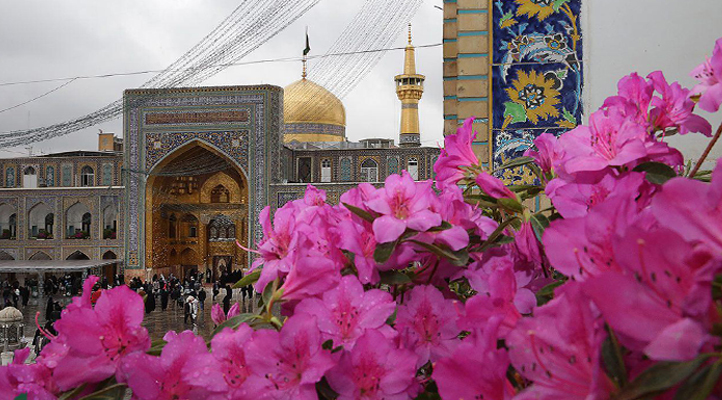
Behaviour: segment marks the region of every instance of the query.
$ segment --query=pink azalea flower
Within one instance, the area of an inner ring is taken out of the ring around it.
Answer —
[[[476,176],[476,183],[483,192],[496,199],[507,198],[516,199],[516,195],[504,185],[502,181],[482,171]]]
[[[299,233],[296,228],[295,209],[291,207],[284,207],[275,211],[273,226],[270,217],[270,207],[264,208],[259,217],[264,234],[264,239],[259,243],[258,248],[260,256],[253,264],[254,268],[263,265],[260,278],[255,286],[257,291],[262,292],[266,285],[276,279],[285,275],[290,271],[295,251],[298,247]]]
[[[375,330],[368,330],[357,342],[353,350],[343,352],[337,365],[326,373],[326,377],[332,389],[339,394],[338,400],[399,400],[412,399],[418,391],[418,385],[415,380],[417,358],[411,350],[395,348],[391,341]]]
[[[244,384],[249,376],[252,367],[246,361],[245,349],[252,337],[254,330],[245,324],[243,324],[235,330],[225,328],[211,339],[212,352],[212,356],[219,365],[223,378],[228,389],[228,399],[238,399],[245,398],[246,392]]]
[[[619,167],[633,164],[639,160],[644,159],[648,154],[646,143],[649,139],[645,128],[631,119],[623,115],[616,109],[598,111],[590,115],[589,126],[582,125],[566,133],[560,137],[559,142],[567,155],[561,163],[566,174],[574,174],[582,172],[599,172],[611,167]]]
[[[654,97],[651,104],[655,107],[650,112],[650,124],[657,129],[664,131],[669,128],[678,128],[679,133],[683,135],[690,132],[698,132],[710,137],[712,128],[710,123],[699,115],[693,114],[695,103],[689,97],[689,90],[682,88],[678,82],[668,84],[662,72],[657,71],[650,74],[648,77],[654,85],[655,90],[661,94],[661,97]]]
[[[623,233],[626,228],[632,224],[639,213],[638,206],[634,201],[635,193],[612,196],[590,210],[587,216],[553,221],[545,231],[543,238],[543,242],[546,254],[552,266],[563,274],[576,280],[582,281],[590,277],[597,276],[606,271],[619,271],[620,267],[614,254],[613,241],[616,235]]]
[[[451,356],[440,360],[435,363],[432,377],[436,382],[442,399],[482,399],[505,400],[511,399],[514,395],[514,390],[511,384],[505,377],[510,363],[508,353],[503,349],[497,349],[497,337],[496,333],[499,326],[500,318],[490,320],[486,328],[481,333],[473,335],[463,340]]]
[[[396,329],[400,334],[405,347],[413,349],[418,357],[416,366],[421,367],[429,361],[433,362],[451,354],[458,342],[458,335],[462,330],[456,326],[454,301],[445,299],[442,293],[433,286],[416,286],[408,293],[405,302],[397,308]]]
[[[660,193],[652,199],[652,209],[660,224],[678,233],[687,240],[707,247],[719,254],[722,250],[722,208],[722,161],[718,161],[710,184],[685,178],[673,178],[663,186]]]
[[[558,178],[550,181],[546,188],[545,192],[559,213],[565,218],[575,218],[584,217],[590,209],[603,202],[614,193],[642,194],[645,202],[651,199],[651,193],[654,189],[652,184],[646,181],[643,173],[629,172],[622,175],[611,173],[606,174],[597,182],[590,183],[575,181],[568,181]]]
[[[324,292],[322,299],[311,298],[301,301],[295,309],[295,315],[305,314],[309,316],[315,316],[324,341],[329,339],[333,340],[334,346],[342,346],[350,350],[367,329],[380,329],[395,310],[396,305],[389,293],[376,289],[365,291],[358,279],[351,274],[342,278],[339,284],[332,290]]]
[[[322,349],[321,335],[316,325],[317,323],[314,317],[293,316],[286,321],[280,333],[272,330],[262,330],[255,332],[252,341],[245,347],[245,357],[252,370],[245,383],[248,398],[258,398],[279,400],[292,399],[304,400],[317,398],[315,385],[334,364],[329,351]]]
[[[623,268],[622,272],[608,272],[586,282],[585,290],[592,297],[607,321],[620,335],[620,340],[630,349],[643,352],[653,360],[689,360],[695,357],[712,338],[708,333],[715,321],[709,317],[716,313],[711,297],[711,283],[716,273],[722,272],[722,260],[711,258],[707,255],[693,252],[693,247],[680,236],[665,228],[651,229],[634,226],[629,228],[626,234],[616,239],[614,255]]]
[[[532,157],[544,173],[549,173],[553,172],[554,164],[562,158],[563,151],[559,145],[557,137],[551,133],[545,132],[536,138],[533,142],[537,150],[531,148],[525,151],[524,156]]]
[[[339,231],[345,234],[339,235],[341,240],[340,247],[354,254],[354,264],[358,272],[358,276],[360,281],[365,284],[371,283],[374,284],[378,283],[380,279],[377,262],[375,262],[374,255],[377,243],[370,223],[363,220],[359,221],[349,218],[341,221],[339,225]]]
[[[692,71],[691,75],[701,82],[691,90],[692,95],[699,95],[699,107],[708,112],[717,112],[722,102],[722,39],[718,39],[711,58],[707,60]]]
[[[522,313],[526,314],[531,313],[536,305],[536,296],[529,290],[519,286],[528,283],[528,279],[523,278],[527,275],[514,273],[512,260],[508,257],[495,257],[485,263],[484,268],[468,271],[467,276],[473,289],[477,291],[478,295],[471,297],[465,304],[463,314],[459,319],[459,324],[463,329],[471,331],[484,328],[492,318],[500,318],[499,336],[504,337],[513,329],[522,317]]]
[[[578,284],[568,283],[556,290],[556,297],[547,304],[536,309],[533,317],[525,318],[519,321],[516,328],[508,335],[506,340],[512,365],[520,374],[534,383],[518,396],[522,399],[576,399],[583,400],[608,398],[614,386],[601,368],[601,346],[606,336],[603,321],[595,316],[590,300],[583,295]]]
[[[434,166],[434,171],[436,174],[436,184],[437,188],[442,189],[445,187],[455,185],[465,176],[465,172],[460,168],[478,166],[479,161],[476,155],[473,151],[472,144],[477,135],[473,130],[474,116],[466,119],[463,125],[459,127],[456,134],[446,136],[444,140],[444,147]]]
[[[125,381],[133,392],[134,398],[141,400],[172,399],[180,399],[199,400],[213,398],[228,390],[218,364],[208,352],[205,341],[200,337],[196,336],[190,331],[185,331],[179,334],[172,331],[166,334],[164,338],[167,342],[159,357],[152,356],[139,352],[130,355],[123,360],[121,369]]]
[[[59,333],[58,343],[55,351],[60,351],[63,355],[53,360],[57,364],[54,368],[54,376],[60,388],[66,390],[76,387],[83,383],[98,382],[118,373],[117,369],[123,358],[133,353],[146,351],[151,345],[147,330],[142,325],[144,311],[143,300],[139,295],[124,285],[112,289],[103,291],[93,310],[87,306],[71,308],[64,311],[60,320],[55,323],[55,327]],[[50,352],[54,351],[51,346]]]
[[[283,291],[283,299],[291,301],[297,300],[299,301],[309,297],[318,296],[336,286],[340,279],[340,271],[338,266],[332,261],[327,258],[313,255],[302,255],[297,258],[285,280],[281,288]]]
[[[223,311],[222,307],[218,304],[213,304],[211,311],[211,319],[215,325],[219,325],[227,320],[232,318],[240,314],[240,308],[239,303],[235,302],[230,308],[227,315]]]
[[[441,217],[428,209],[434,198],[430,182],[415,182],[406,170],[401,175],[393,174],[386,179],[384,187],[375,193],[375,196],[366,203],[370,209],[383,215],[373,221],[373,230],[377,243],[383,243],[392,242],[399,238],[407,228],[422,232],[442,224]]]
[[[649,106],[652,100],[654,89],[652,83],[647,81],[636,73],[634,73],[622,78],[618,83],[618,95],[606,99],[602,107],[605,109],[614,109],[626,117],[631,118],[639,124],[646,124],[649,119]]]
[[[14,357],[12,363],[8,365],[0,367],[0,400],[12,400],[22,394],[27,394],[27,399],[48,400],[55,400],[60,393],[52,378],[52,371],[44,365],[39,363],[29,364],[24,364],[30,353],[30,348],[24,348],[15,351]]]
[[[531,265],[532,269],[536,267],[541,267],[542,259],[540,244],[532,227],[531,222],[522,222],[520,229],[514,234],[514,254],[517,259],[517,263]]]

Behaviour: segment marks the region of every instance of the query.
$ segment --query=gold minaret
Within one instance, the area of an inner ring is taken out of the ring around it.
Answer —
[[[409,24],[408,37],[408,44],[405,49],[405,58],[404,73],[400,75],[395,76],[397,95],[402,104],[400,135],[399,143],[400,147],[419,147],[421,143],[420,140],[420,134],[418,110],[418,104],[423,94],[424,89],[423,84],[425,76],[416,73],[415,56],[415,49],[412,44],[412,39],[411,24]]]

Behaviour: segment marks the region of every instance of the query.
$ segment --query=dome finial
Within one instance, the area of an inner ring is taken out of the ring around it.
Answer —
[[[410,22],[408,25],[408,44],[411,45],[412,43],[412,25]]]

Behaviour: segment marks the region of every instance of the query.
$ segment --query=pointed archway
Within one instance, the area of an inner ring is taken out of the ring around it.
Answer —
[[[178,265],[198,265],[198,272],[203,272],[212,267],[211,262],[217,253],[232,254],[241,266],[248,262],[248,254],[233,243],[227,243],[223,249],[209,242],[206,229],[211,217],[222,211],[231,217],[238,226],[247,221],[248,185],[247,176],[241,167],[215,148],[201,141],[193,141],[177,149],[164,158],[150,173],[146,183],[145,226],[145,266],[153,269],[155,273],[170,272]],[[194,254],[193,264],[186,264],[184,254]],[[248,237],[239,237],[239,241],[246,247],[248,242]],[[227,191],[221,196],[217,193],[220,185]],[[214,197],[222,197],[224,201],[212,202]]]

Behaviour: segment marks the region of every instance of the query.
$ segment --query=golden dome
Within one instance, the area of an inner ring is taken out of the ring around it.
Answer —
[[[284,120],[286,124],[293,123],[314,123],[338,125],[345,126],[346,122],[345,113],[345,109],[341,101],[329,91],[317,84],[309,80],[304,78],[293,83],[284,88]]]

